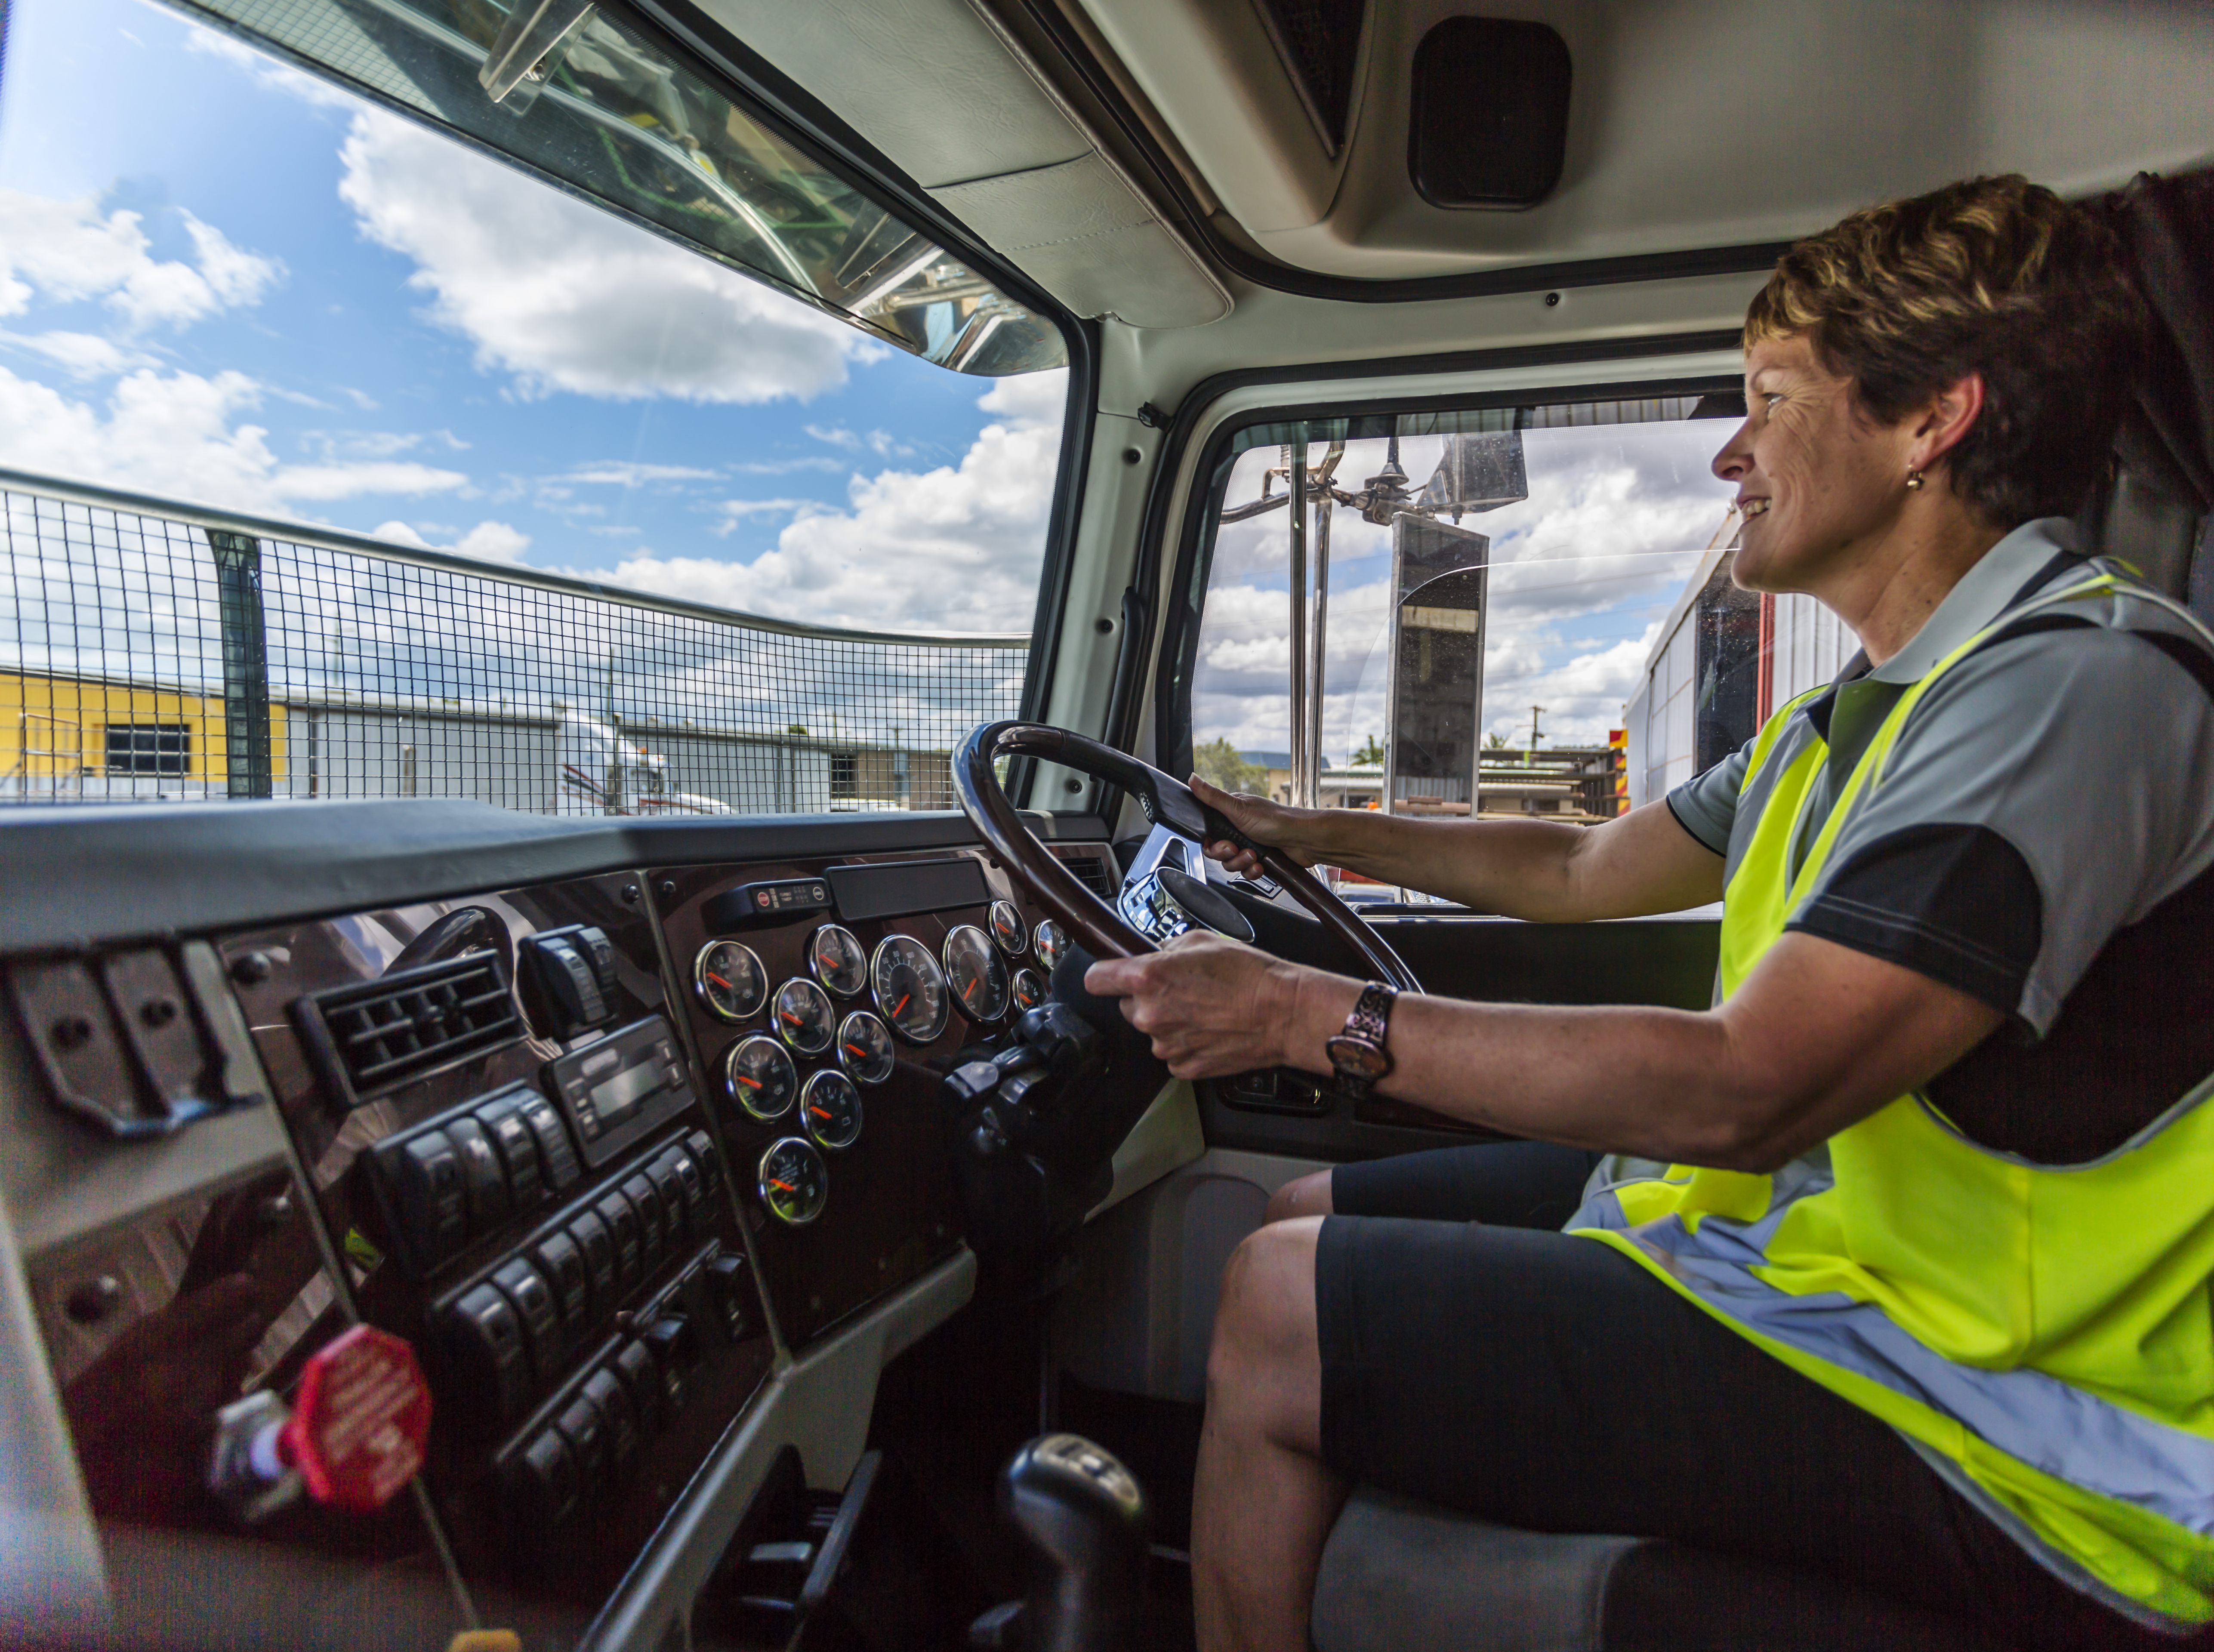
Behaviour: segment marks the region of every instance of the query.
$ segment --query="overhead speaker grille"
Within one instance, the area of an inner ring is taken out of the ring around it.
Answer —
[[[1455,209],[1522,210],[1538,205],[1558,185],[1565,165],[1572,63],[1564,40],[1552,28],[1535,21],[1465,16],[1447,19],[1430,29],[1416,48],[1413,64],[1409,165],[1417,192],[1434,206]]]

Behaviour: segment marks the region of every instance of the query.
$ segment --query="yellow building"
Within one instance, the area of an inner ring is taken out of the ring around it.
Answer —
[[[223,795],[229,789],[224,703],[220,695],[155,683],[0,672],[0,794],[17,798],[151,795],[157,792]],[[271,768],[276,774],[284,773],[284,718],[271,719]]]

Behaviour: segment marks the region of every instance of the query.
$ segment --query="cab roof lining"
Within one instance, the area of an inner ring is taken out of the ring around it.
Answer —
[[[784,816],[754,819],[564,818],[528,815],[470,800],[388,799],[242,802],[169,807],[150,804],[9,808],[5,882],[0,884],[0,953],[74,951],[120,941],[200,934],[639,868],[691,864],[792,860],[972,846],[978,841],[965,816],[951,811]],[[1025,814],[1032,829],[1050,841],[1103,841],[1107,830],[1097,818]]]

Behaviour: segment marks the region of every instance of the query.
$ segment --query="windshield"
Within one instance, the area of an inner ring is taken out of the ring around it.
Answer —
[[[505,19],[498,7],[280,2],[231,9],[304,57],[319,51],[376,100],[140,0],[23,0],[11,7],[0,135],[0,446],[7,528],[0,623],[0,795],[30,800],[153,797],[464,796],[529,810],[746,811],[947,806],[946,752],[976,721],[1015,713],[1026,669],[1067,389],[1059,334],[761,125],[603,6],[496,104],[479,78]],[[385,104],[511,148],[540,177]]]

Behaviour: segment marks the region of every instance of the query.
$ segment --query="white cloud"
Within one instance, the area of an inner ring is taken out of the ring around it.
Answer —
[[[748,612],[859,627],[931,632],[1021,632],[1031,622],[1057,462],[1067,374],[1058,371],[1033,376],[1038,382],[1000,380],[978,405],[1003,416],[985,425],[958,464],[919,472],[890,469],[851,479],[846,511],[808,511],[781,530],[776,548],[747,565],[641,551],[593,578]]]
[[[844,383],[849,361],[876,358],[885,348],[845,324],[558,191],[523,183],[513,171],[399,118],[372,110],[358,114],[340,152],[345,171],[339,191],[371,239],[417,261],[410,285],[430,296],[431,317],[474,342],[480,368],[512,373],[525,395],[560,391],[623,399],[662,395],[700,402],[755,403],[790,395],[804,399]]]
[[[721,518],[710,530],[719,537],[726,537],[746,518],[761,515],[773,515],[821,509],[818,502],[802,499],[777,498],[767,499],[725,499],[719,503]]]
[[[209,377],[182,371],[164,375],[142,368],[115,384],[105,411],[0,368],[0,449],[15,466],[249,511],[284,512],[292,502],[326,502],[367,493],[422,494],[460,488],[468,480],[463,474],[407,462],[285,465],[267,446],[266,427],[235,421],[259,402],[261,388],[245,375],[230,370]]]
[[[518,565],[532,541],[530,535],[503,522],[489,519],[481,521],[450,546],[435,543],[413,524],[394,518],[371,529],[370,536],[424,550],[450,550],[480,560]],[[431,527],[443,537],[451,537],[450,530]]]
[[[28,309],[34,292],[58,303],[101,298],[137,330],[162,323],[182,327],[226,309],[251,306],[283,276],[279,261],[238,248],[213,227],[178,208],[197,263],[154,258],[138,212],[120,209],[102,216],[97,198],[64,200],[0,189],[0,315],[21,314]]]
[[[719,474],[714,470],[683,466],[626,462],[604,461],[579,465],[563,474],[558,480],[564,482],[616,486],[631,488],[651,482],[715,479]]]
[[[131,369],[156,365],[156,358],[143,352],[123,346],[101,335],[64,330],[52,330],[29,335],[0,333],[0,340],[11,347],[28,351],[55,363],[73,378],[83,379],[112,376]]]

